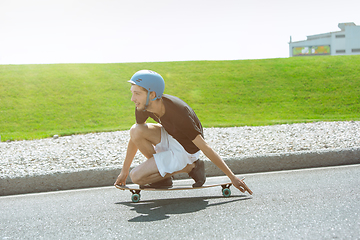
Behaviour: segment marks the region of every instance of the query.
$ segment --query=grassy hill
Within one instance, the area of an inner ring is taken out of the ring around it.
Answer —
[[[137,70],[148,69],[156,71],[164,77],[166,84],[165,93],[180,97],[193,107],[205,127],[222,126],[264,125],[301,122],[320,121],[360,120],[360,55],[347,56],[300,57],[277,59],[226,61],[200,61],[144,63],[98,64],[59,64],[37,65],[0,65],[0,129],[1,141],[42,138],[51,136],[55,134],[64,135],[92,132],[120,130],[128,129],[134,122],[134,105],[130,100],[130,84],[126,82]]]

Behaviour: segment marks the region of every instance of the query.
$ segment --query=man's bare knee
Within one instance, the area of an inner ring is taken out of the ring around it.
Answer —
[[[135,124],[131,127],[130,132],[130,138],[134,143],[139,144],[144,144],[143,140],[155,146],[157,144],[161,141],[161,125],[143,123],[145,124]]]
[[[138,184],[140,185],[142,184],[141,179],[142,177],[139,175],[137,170],[136,169],[136,168],[132,170],[129,175],[131,179],[131,180],[134,184]]]
[[[140,138],[144,135],[142,134],[144,131],[144,127],[145,127],[144,125],[146,124],[137,124],[137,123],[133,125],[130,129],[130,138],[133,140],[135,140]]]

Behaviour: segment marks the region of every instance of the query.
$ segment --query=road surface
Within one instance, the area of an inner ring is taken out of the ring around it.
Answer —
[[[246,182],[255,194],[250,196],[232,188],[232,196],[228,198],[222,197],[220,188],[213,188],[185,191],[157,192],[143,192],[140,203],[131,203],[129,192],[110,187],[0,197],[0,239],[155,239],[316,239],[360,239],[360,165],[346,166],[240,175],[246,177]]]

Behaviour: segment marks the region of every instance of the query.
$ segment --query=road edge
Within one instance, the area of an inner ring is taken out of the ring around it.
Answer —
[[[306,151],[291,153],[285,153],[261,155],[245,157],[231,158],[224,158],[225,161],[235,174],[276,171],[296,169],[320,167],[356,164],[360,163],[360,148],[356,148],[338,149],[314,151]],[[0,196],[53,191],[74,189],[94,187],[109,186],[113,184],[122,168],[94,168],[92,169],[85,169],[74,171],[70,171],[56,172],[43,175],[37,175],[21,177],[0,177]],[[225,175],[210,161],[205,159],[205,165],[207,176],[220,176]],[[188,178],[187,174],[178,174],[175,179],[181,179]]]

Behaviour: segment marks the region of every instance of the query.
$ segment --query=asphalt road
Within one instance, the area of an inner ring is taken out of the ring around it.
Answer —
[[[131,203],[131,193],[109,187],[0,197],[0,239],[162,239],[335,239],[360,239],[360,165],[300,170],[241,175],[246,177],[246,182],[255,194],[250,196],[232,188],[232,196],[228,198],[222,197],[220,188],[211,188],[199,190],[162,192],[142,192],[140,203]]]

